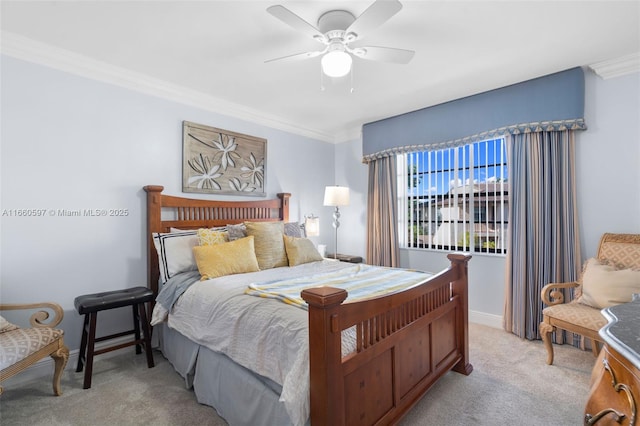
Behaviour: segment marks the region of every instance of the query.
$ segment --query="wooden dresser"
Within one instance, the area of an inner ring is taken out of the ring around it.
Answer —
[[[604,346],[600,353],[592,374],[592,385],[585,409],[584,425],[611,425],[640,426],[639,409],[640,411],[640,299],[632,302],[604,309],[602,313],[610,322],[598,332],[604,341]]]

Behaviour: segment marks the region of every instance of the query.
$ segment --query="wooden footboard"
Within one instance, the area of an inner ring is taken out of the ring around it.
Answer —
[[[384,425],[397,422],[426,392],[436,381],[451,369],[468,376],[473,368],[469,361],[468,334],[468,293],[467,264],[471,256],[460,254],[449,254],[451,267],[419,285],[399,293],[353,303],[343,303],[347,297],[347,291],[329,287],[314,288],[302,291],[302,296],[309,306],[310,373],[311,389],[311,425]],[[343,357],[341,333],[353,326],[356,331],[356,351]]]

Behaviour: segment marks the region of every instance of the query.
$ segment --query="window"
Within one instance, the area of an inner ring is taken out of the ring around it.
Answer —
[[[467,251],[479,253],[506,253],[509,192],[505,142],[504,137],[452,148],[435,151],[416,152],[398,155],[399,232],[401,248],[417,248],[452,251]]]

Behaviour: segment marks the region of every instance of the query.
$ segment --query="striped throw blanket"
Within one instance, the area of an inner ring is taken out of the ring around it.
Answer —
[[[348,302],[356,301],[403,290],[420,283],[433,275],[433,274],[411,270],[375,266],[362,264],[337,271],[284,280],[275,280],[250,284],[244,293],[260,297],[278,299],[285,303],[299,307],[307,310],[307,303],[299,296],[303,289],[314,287],[327,286],[343,289],[348,292]]]

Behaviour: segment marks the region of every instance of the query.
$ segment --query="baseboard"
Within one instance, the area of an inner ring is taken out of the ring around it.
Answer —
[[[52,379],[54,370],[54,360],[50,357],[45,357],[23,371],[21,373],[11,377],[2,382],[2,386],[6,389],[15,386],[48,376]],[[109,346],[114,346],[121,343],[131,341],[131,337],[124,336],[119,338],[115,338],[103,343],[99,343],[94,346],[96,350]],[[75,372],[79,355],[79,349],[70,351],[68,362],[65,368],[65,372],[70,370]],[[135,350],[130,346],[99,355],[100,358],[108,358],[122,353],[123,350]],[[85,373],[76,373],[80,375]]]
[[[503,320],[502,316],[495,315],[482,312],[478,311],[469,311],[469,322],[487,326],[498,329],[503,329]]]

